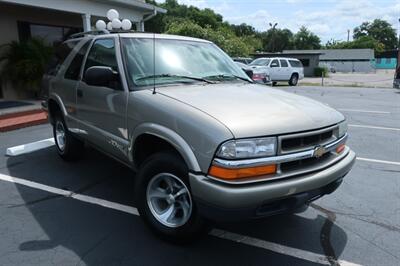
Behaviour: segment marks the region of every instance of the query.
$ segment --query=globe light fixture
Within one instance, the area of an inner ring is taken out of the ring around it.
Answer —
[[[107,30],[111,31],[113,29],[112,24],[112,22],[108,22],[107,25]]]
[[[115,29],[120,29],[122,25],[121,21],[119,19],[115,18],[112,20],[112,28]]]
[[[108,10],[107,14],[107,18],[111,21],[113,21],[115,19],[119,19],[119,15],[118,11],[114,9],[109,9],[111,10]]]
[[[96,23],[96,25],[95,25],[97,30],[105,30],[107,26],[105,22],[106,21],[100,20],[99,19]]]
[[[122,29],[125,30],[130,30],[132,27],[132,23],[131,21],[127,19],[123,19],[122,22]]]

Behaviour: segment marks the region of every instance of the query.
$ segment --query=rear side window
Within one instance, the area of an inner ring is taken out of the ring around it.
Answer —
[[[89,68],[93,66],[104,66],[111,67],[114,71],[118,71],[118,66],[116,58],[114,39],[100,39],[95,41],[88,55],[85,67],[85,72]]]
[[[281,67],[288,67],[288,64],[286,60],[282,59],[280,61]]]
[[[74,58],[71,62],[68,68],[65,73],[65,79],[76,80],[80,79],[79,78],[81,68],[84,57],[88,49],[90,43],[91,42],[87,41],[86,42],[77,53]]]
[[[46,72],[47,75],[51,75],[56,76],[61,66],[73,49],[79,42],[79,40],[75,40],[77,41],[71,41],[65,42],[56,47],[54,56],[53,57],[50,61],[47,67]]]
[[[290,65],[293,67],[302,67],[302,65],[300,61],[294,60],[289,60]]]

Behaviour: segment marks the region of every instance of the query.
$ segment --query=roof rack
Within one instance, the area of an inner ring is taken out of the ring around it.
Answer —
[[[96,35],[109,34],[111,33],[107,30],[96,30],[94,31],[90,31],[82,32],[73,34],[68,38],[71,39],[82,37],[89,35]]]
[[[114,29],[110,31],[103,29],[105,30],[99,30],[89,31],[72,34],[69,38],[69,39],[73,39],[82,37],[90,35],[100,35],[116,33],[137,33],[142,31],[129,30],[115,29]]]

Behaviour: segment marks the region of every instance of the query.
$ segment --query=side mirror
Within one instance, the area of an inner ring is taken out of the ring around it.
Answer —
[[[247,75],[248,76],[251,78],[253,77],[253,71],[249,69],[243,69],[244,71]]]
[[[118,81],[117,80],[119,76],[118,72],[114,71],[113,71],[111,67],[99,66],[95,66],[88,68],[84,74],[84,79],[87,84],[93,86],[97,86],[110,87],[111,82],[116,81]]]
[[[271,63],[270,67],[279,67],[278,64],[279,63]]]

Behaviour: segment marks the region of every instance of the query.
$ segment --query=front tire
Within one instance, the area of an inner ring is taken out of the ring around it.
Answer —
[[[199,214],[192,196],[188,179],[188,170],[186,165],[180,157],[174,153],[170,152],[160,152],[149,157],[141,166],[137,176],[136,191],[136,201],[139,212],[145,222],[155,234],[166,240],[177,243],[191,242],[206,232],[207,227],[206,222]]]
[[[68,129],[64,120],[61,114],[57,113],[54,118],[53,133],[54,138],[58,153],[61,158],[67,161],[72,161],[76,160],[80,158],[84,152],[84,144],[81,140],[76,139]]]
[[[289,85],[292,86],[296,86],[298,83],[298,75],[296,74],[292,74],[292,75],[289,81]]]

